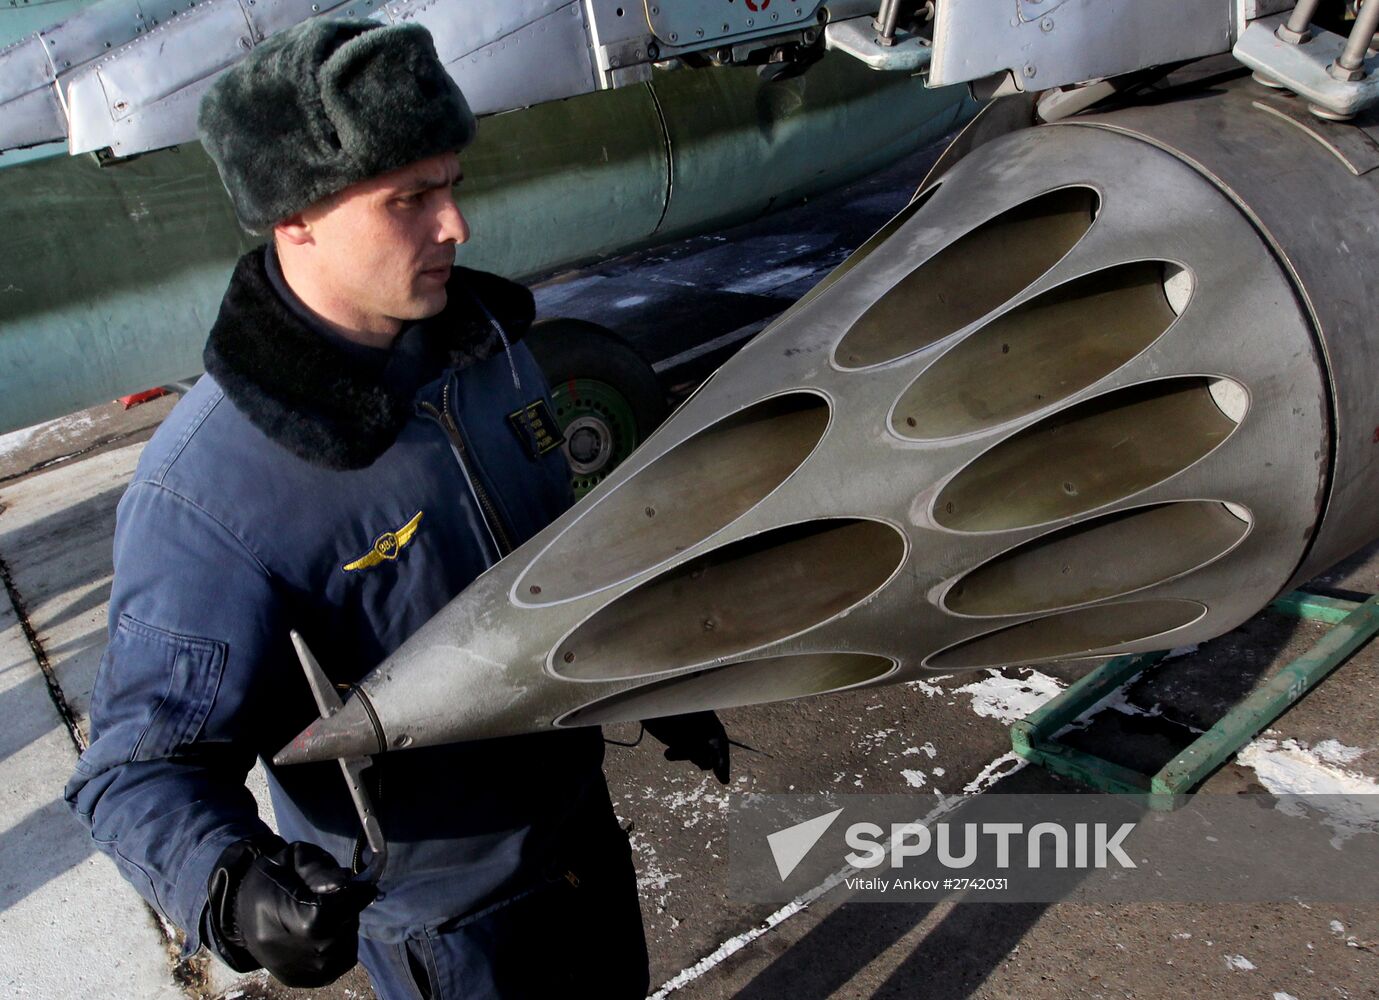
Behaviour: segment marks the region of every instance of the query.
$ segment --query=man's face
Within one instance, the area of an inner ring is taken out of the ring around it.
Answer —
[[[469,228],[455,202],[452,189],[461,177],[457,153],[444,153],[355,184],[303,211],[302,219],[311,229],[310,280],[331,308],[334,317],[359,330],[383,334],[397,332],[402,322],[433,316],[447,304],[446,282],[450,275],[455,246],[468,240]]]

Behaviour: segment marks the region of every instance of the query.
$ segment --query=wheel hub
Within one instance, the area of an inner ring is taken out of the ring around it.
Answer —
[[[553,386],[552,395],[556,419],[566,439],[563,449],[573,474],[572,484],[576,497],[581,497],[608,475],[635,447],[638,442],[635,417],[627,400],[616,388],[598,380],[579,378],[560,382]]]
[[[613,451],[613,434],[606,422],[594,415],[587,414],[575,418],[566,429],[568,457],[572,469],[576,474],[587,475],[597,473],[603,469]]]

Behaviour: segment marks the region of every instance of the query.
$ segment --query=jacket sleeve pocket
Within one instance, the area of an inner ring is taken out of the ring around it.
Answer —
[[[126,761],[146,761],[167,757],[196,740],[207,719],[220,684],[227,651],[224,642],[174,633],[148,624],[126,614],[121,614],[100,668],[92,698],[96,729],[104,730],[101,708],[119,706],[120,720],[108,719],[124,732],[123,744]]]

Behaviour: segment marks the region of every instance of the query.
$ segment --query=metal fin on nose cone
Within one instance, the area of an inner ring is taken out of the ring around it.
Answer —
[[[779,701],[1009,663],[1141,652],[1202,641],[1237,626],[1283,589],[1308,557],[1329,485],[1331,385],[1313,326],[1280,259],[1230,192],[1170,149],[1109,127],[1055,125],[1013,133],[972,151],[830,278],[738,353],[595,492],[472,584],[360,683],[392,749]],[[373,751],[380,742],[357,709],[312,725],[279,760]],[[1297,153],[1286,136],[1263,146],[1249,141],[1259,120],[1222,111],[1229,87],[1191,102],[1193,114],[1215,113],[1212,128],[1241,129],[1234,145],[1285,167]]]

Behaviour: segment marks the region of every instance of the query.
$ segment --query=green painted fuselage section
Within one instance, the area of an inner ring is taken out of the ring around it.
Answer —
[[[960,90],[927,91],[918,79],[873,73],[852,60],[834,54],[794,80],[765,84],[748,68],[659,73],[651,83],[546,104],[483,119],[477,141],[463,156],[465,179],[456,194],[473,232],[456,261],[515,277],[526,277],[741,221],[871,172],[951,129],[976,108]],[[261,240],[239,230],[214,166],[197,143],[192,143],[103,166],[90,156],[70,157],[61,143],[0,157],[0,431],[26,426],[140,389],[187,377],[201,371],[201,349],[236,258]]]

